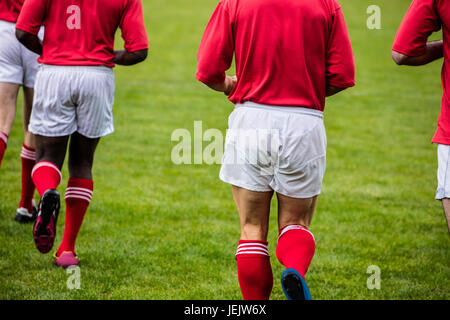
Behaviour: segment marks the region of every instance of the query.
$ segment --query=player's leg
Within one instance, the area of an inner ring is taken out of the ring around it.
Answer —
[[[2,162],[3,157],[6,150],[9,134],[10,134],[16,113],[17,97],[20,85],[11,83],[0,82],[0,167]]]
[[[64,161],[69,136],[55,137],[48,137],[37,135],[35,136],[36,152],[36,164],[32,171],[32,178],[37,190],[41,197],[38,215],[33,230],[33,235],[37,249],[42,253],[48,253],[53,246],[56,233],[56,228],[60,206],[60,196],[57,189],[62,179],[61,169]]]
[[[450,233],[450,199],[448,198],[444,198],[446,199],[442,199],[443,206],[446,219],[449,231]]]
[[[37,190],[41,197],[38,216],[33,231],[34,238],[36,246],[40,252],[47,253],[53,246],[56,233],[57,222],[60,206],[60,195],[57,189],[62,179],[61,170],[65,158],[69,137],[76,131],[77,123],[76,106],[73,102],[72,90],[68,90],[74,82],[73,76],[69,70],[63,67],[56,66],[42,65],[37,73],[34,88],[35,92],[33,100],[33,106],[30,121],[28,128],[35,136],[36,156],[37,162],[32,171],[32,178]]]
[[[315,241],[312,233],[308,230],[316,207],[317,198],[320,193],[326,165],[326,136],[321,113],[313,114],[304,114],[292,115],[286,119],[281,136],[283,146],[280,153],[280,164],[274,178],[272,186],[277,194],[278,202],[278,210],[279,236],[277,246],[277,258],[286,268],[281,279],[283,289],[288,299],[303,300],[312,299],[305,281],[305,276],[315,251]]]
[[[277,193],[278,201],[278,210],[279,236],[276,253],[278,259],[285,267],[287,271],[282,277],[282,286],[287,296],[292,299],[300,299],[298,300],[310,299],[309,292],[304,282],[304,278],[315,252],[315,242],[314,237],[308,229],[314,213],[317,201],[317,196],[312,198],[302,199],[291,198]]]
[[[236,255],[239,284],[244,300],[268,300],[272,291],[273,283],[273,278],[268,249],[267,235],[268,231],[270,211],[270,203],[274,192],[256,192],[233,186],[233,196],[239,212],[241,227],[241,239],[239,243]]]
[[[441,200],[443,207],[449,231],[450,233],[450,145],[438,144],[437,152],[438,156],[438,172],[437,170],[438,185],[436,193],[436,200]]]
[[[34,136],[29,130],[28,126],[29,126],[32,110],[34,95],[34,89],[36,77],[38,70],[37,55],[20,45],[20,60],[22,65],[23,77],[23,119],[24,139],[21,156],[22,170],[22,187],[21,198],[16,215],[16,221],[21,222],[30,222],[35,220],[37,215],[37,211],[33,200],[35,191],[34,184],[31,177],[31,173],[36,161],[35,146]]]
[[[6,148],[10,132],[15,118],[18,93],[23,80],[23,69],[21,64],[20,49],[21,45],[17,40],[14,33],[15,31],[15,24],[0,20],[0,167],[1,165]]]
[[[113,121],[113,107],[115,80],[113,70],[102,67],[78,67],[73,70],[77,85],[73,87],[76,94],[76,113],[77,131],[72,135],[69,152],[69,167],[70,177],[66,191],[66,221],[64,235],[61,245],[55,255],[55,264],[65,267],[78,264],[78,258],[75,254],[75,243],[86,212],[90,203],[93,192],[92,168],[96,148],[101,137],[111,134],[114,130]]]
[[[15,220],[19,222],[30,222],[35,220],[37,213],[33,200],[35,191],[34,183],[31,176],[32,170],[36,162],[35,143],[34,135],[28,131],[28,127],[31,115],[33,101],[34,89],[27,87],[23,87],[23,92],[24,96],[23,103],[23,118],[24,140],[21,153],[22,173],[22,187],[21,198],[16,215]]]
[[[93,187],[92,170],[95,151],[100,138],[92,139],[85,137],[78,133],[74,133],[71,138],[69,150],[69,169],[70,177],[66,191],[65,199],[66,203],[66,219],[63,239],[56,253],[55,258],[56,264],[65,267],[78,264],[78,258],[75,253],[75,243],[85,215],[91,200],[93,192]]]

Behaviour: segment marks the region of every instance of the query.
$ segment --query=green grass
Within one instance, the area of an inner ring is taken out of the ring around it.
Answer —
[[[81,289],[71,291],[66,288],[67,274],[52,264],[50,255],[40,255],[34,247],[30,225],[18,225],[13,220],[20,193],[20,148],[23,137],[20,120],[16,121],[0,174],[0,299],[240,299],[234,256],[239,234],[239,222],[229,186],[218,180],[219,165],[174,165],[171,161],[171,133],[179,127],[192,131],[194,120],[202,120],[204,129],[217,128],[225,132],[228,116],[233,107],[222,95],[210,91],[195,81],[196,53],[204,27],[217,2],[212,0],[144,0],[145,16],[151,43],[151,54],[146,62],[136,67],[116,69],[117,85],[115,112],[116,133],[102,140],[96,156],[94,196],[78,240],[77,251],[81,258]],[[317,242],[316,254],[307,277],[314,299],[450,299],[450,242],[441,204],[433,199],[436,186],[436,146],[430,144],[440,109],[441,89],[439,63],[415,69],[395,66],[390,57],[390,50],[396,30],[409,4],[409,0],[395,1],[377,0],[382,10],[382,30],[366,29],[366,1],[341,0],[351,35],[357,62],[357,87],[328,100],[326,111],[326,123],[328,138],[328,162],[323,191],[312,226]],[[276,230],[276,210],[272,214],[269,240],[275,279],[272,299],[284,299],[278,278],[283,269],[275,258]],[[368,290],[366,269],[372,264],[381,268],[381,290]],[[61,214],[57,240],[61,240],[64,218]],[[69,176],[65,168],[61,192]]]

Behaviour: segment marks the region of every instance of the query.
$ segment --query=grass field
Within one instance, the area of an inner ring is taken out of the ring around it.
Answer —
[[[185,128],[192,132],[194,121],[203,120],[203,129],[217,128],[225,133],[228,116],[233,107],[222,95],[210,91],[195,80],[196,54],[203,30],[217,2],[213,0],[143,0],[151,47],[149,59],[141,65],[129,68],[116,67],[117,87],[115,109],[116,132],[102,141],[97,153],[94,171],[95,187],[94,197],[79,236],[77,250],[81,260],[81,290],[68,290],[66,284],[68,274],[51,263],[51,255],[40,255],[33,245],[31,225],[20,225],[12,221],[20,195],[20,149],[23,137],[19,114],[15,124],[0,175],[0,299],[240,299],[234,255],[239,235],[239,223],[229,187],[218,179],[219,165],[176,165],[171,162],[171,134],[175,129]],[[441,62],[415,69],[396,67],[389,56],[396,30],[409,4],[409,0],[379,0],[374,3],[354,0],[341,0],[353,43],[357,66],[357,87],[328,100],[325,117],[328,137],[328,159],[323,191],[311,229],[317,240],[316,254],[307,276],[313,299],[450,299],[450,242],[441,204],[433,199],[436,186],[436,147],[430,143],[440,109],[441,92],[440,71]],[[274,199],[269,240],[275,279],[272,299],[285,299],[278,280],[283,268],[275,258],[276,230],[276,204]],[[369,30],[366,26],[368,4],[378,4],[382,11],[382,30]],[[369,265],[377,265],[381,271],[381,290],[369,290],[366,285]],[[59,222],[57,241],[62,239],[64,213]],[[64,190],[68,176],[66,167],[60,191]]]

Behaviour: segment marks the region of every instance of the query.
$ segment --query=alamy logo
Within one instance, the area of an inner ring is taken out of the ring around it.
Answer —
[[[81,9],[79,6],[75,5],[70,5],[67,9],[66,13],[70,15],[67,20],[66,23],[68,30],[72,30],[76,29],[77,30],[81,29]]]
[[[370,5],[367,9],[367,11],[366,11],[369,16],[367,20],[367,27],[369,30],[373,30],[377,29],[377,30],[381,29],[381,8],[377,5]]]
[[[261,175],[273,175],[278,165],[278,153],[280,146],[279,130],[253,129],[228,129],[226,135],[226,140],[219,129],[209,129],[203,132],[203,125],[202,121],[194,121],[194,132],[193,137],[189,130],[180,128],[173,131],[171,138],[171,142],[179,142],[172,148],[171,157],[172,162],[177,165],[186,164],[208,164],[243,165],[245,164],[257,166],[261,169]],[[229,150],[224,155],[224,141],[226,141],[226,148]],[[209,144],[204,148],[204,142]]]
[[[81,271],[80,267],[76,266],[71,266],[66,269],[66,273],[68,276],[66,284],[67,284],[67,288],[70,290],[79,290],[81,287]]]
[[[367,269],[366,273],[370,275],[367,279],[367,287],[370,291],[375,289],[380,290],[381,288],[381,270],[378,266],[374,265],[370,265]]]

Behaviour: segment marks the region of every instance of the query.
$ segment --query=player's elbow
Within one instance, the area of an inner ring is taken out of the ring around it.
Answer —
[[[392,51],[392,58],[397,65],[405,65],[409,57],[408,56],[398,52],[394,51]]]
[[[138,62],[142,62],[146,60],[148,56],[148,49],[142,49],[144,50],[140,50],[136,52],[136,53],[138,57]]]
[[[16,37],[19,42],[24,43],[26,40],[28,36],[28,33],[22,30],[18,29],[16,29]]]

